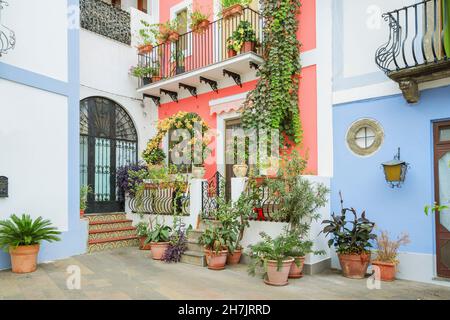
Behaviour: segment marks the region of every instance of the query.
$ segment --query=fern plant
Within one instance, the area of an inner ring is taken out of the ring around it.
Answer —
[[[11,247],[15,248],[19,246],[32,245],[40,244],[43,241],[53,242],[56,241],[60,241],[58,235],[62,234],[51,224],[50,220],[44,220],[41,216],[34,220],[29,216],[31,215],[24,214],[20,217],[14,214],[7,220],[0,221],[0,248],[6,251]]]

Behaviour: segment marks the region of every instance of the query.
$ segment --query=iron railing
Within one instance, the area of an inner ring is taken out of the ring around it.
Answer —
[[[386,73],[397,71],[421,65],[447,60],[450,56],[450,0],[427,0],[383,14],[383,18],[389,23],[389,41],[377,50],[375,60],[376,64]]]
[[[220,199],[225,200],[225,190],[226,182],[225,177],[218,172],[216,172],[211,178],[206,181],[202,181],[202,218],[206,220],[215,220],[214,212],[218,209],[219,204],[218,200]]]
[[[183,192],[181,196],[177,196],[177,190],[172,187],[159,187],[151,190],[146,189],[141,196],[141,200],[136,197],[130,197],[129,206],[130,210],[135,213],[139,213],[161,215],[176,215],[189,216],[190,212],[190,198],[189,191]]]
[[[144,54],[139,54],[138,61],[139,66],[151,67],[155,72],[151,81],[154,82],[198,69],[224,61],[229,58],[227,47],[227,40],[237,29],[241,21],[248,21],[251,25],[256,34],[257,44],[262,42],[263,36],[263,20],[261,15],[257,12],[250,8],[245,8],[241,15],[227,18],[222,18],[210,23],[206,29],[199,33],[192,31],[180,35],[178,40],[174,42],[166,42],[154,47],[151,52]],[[261,55],[261,46],[256,46],[255,52]],[[144,85],[141,79],[139,86]]]

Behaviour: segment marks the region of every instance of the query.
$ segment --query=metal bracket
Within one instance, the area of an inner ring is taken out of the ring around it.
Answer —
[[[251,69],[259,70],[257,69],[259,69],[259,65],[256,63],[252,61],[250,61],[249,64]]]
[[[189,91],[190,93],[193,97],[197,98],[197,88],[192,86],[187,85],[183,83],[179,83],[179,88],[181,88]]]
[[[161,101],[160,103],[161,98],[156,96],[145,94],[143,94],[144,98],[148,98],[152,99],[156,106],[160,107],[161,103]]]
[[[241,76],[238,74],[225,69],[223,71],[223,75],[226,76],[233,78],[233,79],[238,86],[242,87]]]
[[[160,93],[163,94],[169,95],[172,100],[177,103],[178,103],[178,94],[175,92],[163,89],[160,89]]]
[[[200,83],[204,83],[210,85],[210,86],[214,92],[218,93],[218,85],[217,81],[212,80],[204,77],[200,77]]]

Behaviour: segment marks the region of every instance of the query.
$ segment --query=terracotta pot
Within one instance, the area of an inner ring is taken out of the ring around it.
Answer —
[[[237,52],[236,51],[232,49],[228,49],[228,56],[229,58],[233,57],[237,55]]]
[[[153,49],[153,45],[151,44],[145,44],[147,45],[142,45],[138,47],[138,53],[141,54],[145,54],[150,53]]]
[[[180,35],[179,33],[175,31],[171,31],[168,36],[168,41],[173,42],[175,42],[179,40]]]
[[[162,260],[163,256],[164,256],[165,252],[169,246],[169,242],[152,242],[151,244],[151,248],[152,258],[155,260]]]
[[[14,273],[27,273],[34,272],[37,267],[37,256],[41,245],[36,244],[38,245],[19,246],[15,248],[10,246],[9,251],[11,257],[12,271]]]
[[[248,41],[244,42],[242,47],[241,50],[242,53],[251,52],[255,52],[256,44],[255,42],[251,41]]]
[[[222,10],[222,15],[224,19],[228,19],[238,15],[241,15],[243,11],[243,6],[240,4],[236,4]]]
[[[210,251],[212,250],[205,249],[204,253],[205,252],[207,264],[209,269],[214,270],[221,270],[225,269],[225,267],[227,259],[228,250],[225,250],[227,249],[220,251],[218,254],[214,251]]]
[[[370,255],[366,254],[355,255],[349,254],[340,254],[338,255],[343,274],[345,277],[353,279],[362,279],[365,277],[370,260]]]
[[[83,218],[85,213],[85,210],[80,209],[80,218]]]
[[[145,243],[145,242],[147,238],[146,236],[141,236],[139,239],[140,243],[139,248],[141,250],[151,250],[151,245],[150,243],[146,244]]]
[[[206,19],[200,22],[195,26],[193,26],[192,31],[196,33],[201,33],[205,31],[209,27],[210,23],[210,21]]]
[[[372,261],[372,265],[379,267],[380,276],[380,280],[382,281],[386,281],[390,282],[395,280],[395,279],[397,268],[396,264],[387,262],[376,261]]]
[[[192,169],[192,177],[195,179],[203,179],[205,174],[205,169],[204,167],[200,167],[194,166]]]
[[[241,177],[246,177],[248,169],[248,165],[241,165],[235,164],[237,165],[233,165],[233,171],[236,177],[243,178]]]
[[[305,259],[305,257],[295,257],[290,268],[289,274],[289,278],[296,279],[303,277],[303,273],[302,273],[304,265]],[[298,261],[300,262],[300,266],[297,266],[296,261]]]
[[[294,259],[288,259],[284,261],[283,260],[281,268],[278,271],[277,262],[278,261],[271,260],[267,261],[267,278],[264,283],[275,286],[284,286],[288,284],[288,278],[291,266]]]
[[[232,265],[234,265],[239,264],[242,254],[242,249],[235,249],[233,254],[229,253],[228,252],[227,259],[227,264]]]

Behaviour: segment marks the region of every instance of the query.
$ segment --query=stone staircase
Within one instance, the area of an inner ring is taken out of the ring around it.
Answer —
[[[115,248],[139,246],[139,241],[136,232],[136,228],[132,226],[132,220],[127,219],[125,213],[109,213],[107,214],[92,214],[84,216],[89,220],[89,228],[88,251],[89,253],[111,249]]]
[[[187,251],[183,254],[181,258],[181,262],[193,265],[204,267],[206,266],[206,260],[203,247],[199,242],[199,239],[203,233],[203,230],[191,230],[187,232],[187,240],[188,238],[187,247]]]

